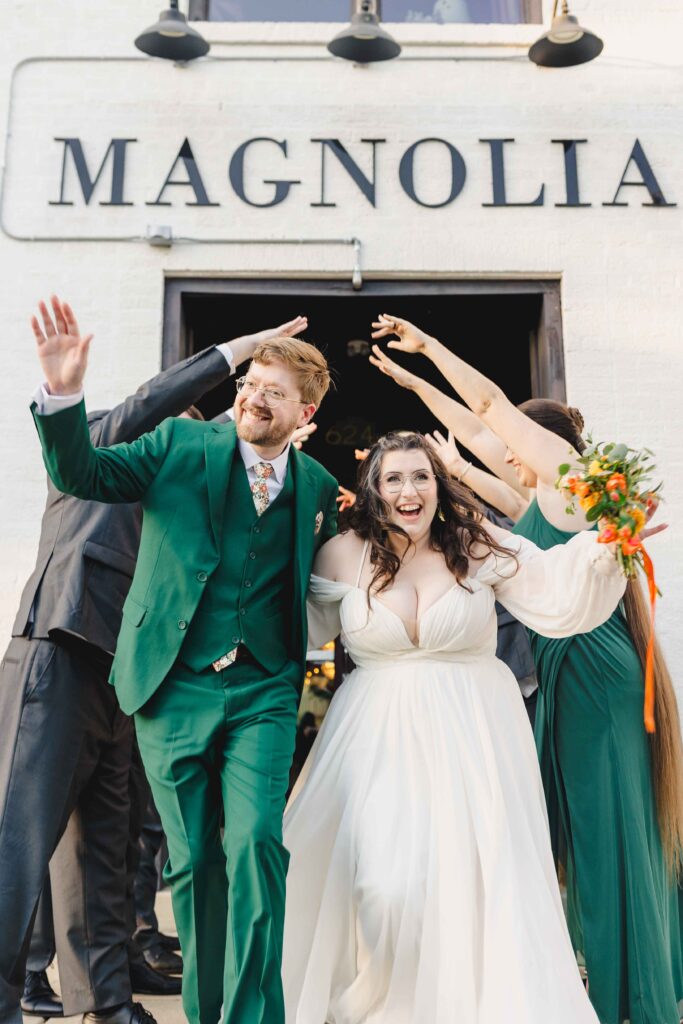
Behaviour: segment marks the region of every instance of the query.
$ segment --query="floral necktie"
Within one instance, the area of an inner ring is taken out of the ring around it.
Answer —
[[[259,462],[253,466],[257,478],[251,485],[251,489],[256,510],[260,517],[265,511],[270,503],[270,499],[267,485],[267,481],[274,471],[272,464],[265,462]]]

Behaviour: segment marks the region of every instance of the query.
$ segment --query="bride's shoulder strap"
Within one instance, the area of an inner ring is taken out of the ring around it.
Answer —
[[[359,588],[360,583],[367,554],[368,549],[370,544],[369,540],[366,540],[363,546],[357,575],[355,583],[355,587]]]

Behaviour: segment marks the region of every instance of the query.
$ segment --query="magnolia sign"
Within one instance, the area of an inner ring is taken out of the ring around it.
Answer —
[[[290,147],[289,140],[260,135],[241,142],[226,159],[227,183],[223,194],[207,188],[206,168],[200,166],[188,137],[183,140],[157,191],[135,200],[136,187],[127,170],[127,158],[131,147],[141,145],[135,137],[115,137],[95,156],[82,138],[59,136],[53,140],[61,149],[61,175],[55,183],[55,198],[48,201],[50,206],[135,206],[166,207],[176,205],[210,208],[225,204],[227,188],[248,207],[272,208],[284,203],[302,179],[287,175]],[[383,158],[384,138],[364,138],[350,145],[337,138],[317,137],[307,140],[317,155],[315,177],[317,198],[308,205],[321,208],[338,206],[330,181],[331,164],[337,164],[347,174],[371,208],[383,203],[382,183],[386,175],[396,175],[402,191],[416,205],[429,208],[445,207],[457,201],[467,181],[467,163],[457,146],[449,138],[421,137],[408,146],[392,168]],[[592,206],[583,197],[579,154],[589,139],[555,138],[548,140],[563,175],[565,193],[561,201],[546,203],[546,185],[539,180],[528,192],[528,173],[522,183],[506,167],[506,158],[515,144],[513,137],[480,138],[490,170],[490,196],[481,205],[488,208],[555,206],[571,209]],[[626,146],[623,170],[610,185],[600,205],[625,208],[631,195],[644,206],[673,207],[677,204],[663,193],[652,163],[638,138]],[[282,169],[278,177],[267,177],[258,171],[259,162],[267,160],[271,167],[274,155]],[[429,196],[425,187],[436,152],[440,150],[438,182],[429,181]],[[359,159],[372,170],[363,170]]]

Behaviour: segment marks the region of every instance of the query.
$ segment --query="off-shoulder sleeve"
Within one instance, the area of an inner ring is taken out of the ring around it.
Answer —
[[[310,580],[307,602],[308,634],[308,649],[318,648],[337,637],[341,631],[340,610],[341,602],[344,597],[353,587],[348,584],[329,580],[312,573]]]
[[[476,579],[493,587],[497,599],[522,623],[543,636],[555,638],[588,632],[605,622],[616,608],[625,590],[626,582],[610,547],[598,543],[596,531],[582,531],[566,543],[542,550],[528,540],[512,535],[503,543],[510,555],[492,554],[479,571]]]

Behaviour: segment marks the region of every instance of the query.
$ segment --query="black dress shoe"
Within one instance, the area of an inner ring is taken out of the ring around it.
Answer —
[[[181,991],[181,978],[166,975],[154,970],[142,959],[130,959],[129,966],[132,991],[137,994],[154,995],[178,995]]]
[[[157,1024],[156,1019],[140,1003],[129,1001],[112,1010],[89,1012],[83,1015],[81,1024]]]
[[[163,974],[182,974],[183,968],[183,964],[182,957],[160,944],[143,949],[142,953],[145,960],[149,967]]]
[[[177,936],[168,935],[158,931],[158,939],[161,945],[172,951],[180,951],[181,947],[180,942]]]
[[[26,970],[23,995],[21,1001],[21,1010],[25,1015],[30,1016],[42,1017],[45,1021],[53,1017],[64,1017],[64,1012],[62,1003],[50,984],[48,980],[46,971],[35,972]]]

